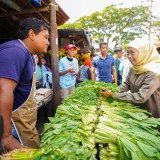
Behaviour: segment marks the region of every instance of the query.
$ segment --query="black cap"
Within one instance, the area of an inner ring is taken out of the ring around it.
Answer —
[[[116,47],[114,51],[115,52],[122,51],[124,50],[120,47]]]

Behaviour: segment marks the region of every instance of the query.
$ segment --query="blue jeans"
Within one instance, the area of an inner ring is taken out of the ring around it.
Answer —
[[[19,138],[16,130],[13,124],[12,125],[12,134],[18,141],[19,139]]]

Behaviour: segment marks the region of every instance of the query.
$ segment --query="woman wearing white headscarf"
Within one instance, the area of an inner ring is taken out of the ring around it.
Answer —
[[[153,43],[145,39],[137,39],[133,41],[131,41],[128,45],[127,50],[127,54],[128,58],[132,64],[132,68],[130,70],[125,82],[120,86],[119,85],[120,93],[113,93],[109,90],[102,92],[103,96],[108,97],[110,97],[139,105],[144,109],[145,109],[150,112],[151,112],[153,117],[158,118],[160,117],[160,56],[157,51]]]

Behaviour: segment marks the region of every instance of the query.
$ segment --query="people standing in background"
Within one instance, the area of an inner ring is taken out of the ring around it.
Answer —
[[[44,58],[39,59],[41,60],[41,64],[44,65],[47,71],[52,72],[51,68],[47,66],[46,61],[46,59]]]
[[[119,72],[122,78],[122,83],[124,83],[128,74],[130,69],[132,65],[130,61],[128,59],[126,55],[128,53],[125,53],[124,56],[125,59],[122,60],[119,67]]]
[[[4,147],[10,150],[21,148],[27,146],[30,148],[39,148],[40,141],[38,133],[36,129],[37,113],[37,106],[34,98],[35,84],[36,80],[35,63],[33,54],[39,53],[38,54],[47,52],[47,49],[49,45],[49,26],[45,22],[41,20],[36,18],[31,17],[23,20],[20,24],[18,32],[18,39],[6,42],[0,45],[0,92],[0,115],[2,115],[4,124],[4,129],[2,141]]]
[[[75,50],[76,52],[77,48],[75,45],[70,44],[65,47],[65,49],[67,54],[68,55],[59,60],[59,68],[60,90],[61,103],[63,102],[64,98],[71,94],[75,89],[76,79],[77,74],[78,74],[79,69],[78,64],[78,60],[74,58]]]
[[[117,78],[116,73],[115,64],[113,56],[108,54],[108,49],[109,51],[108,44],[109,43],[102,42],[104,43],[100,43],[99,47],[100,53],[101,54],[97,56],[93,59],[92,63],[91,74],[92,80],[100,81],[108,83],[112,83],[114,79],[114,83],[118,84],[117,83]],[[113,75],[113,80],[112,78]]]
[[[46,71],[47,73],[47,70],[45,66],[41,63],[41,60],[38,54],[36,54],[34,55],[37,66],[36,64],[36,89],[43,88],[43,75]]]
[[[43,88],[52,89],[52,73],[47,71],[47,73],[46,71],[43,75]]]
[[[48,71],[44,73],[43,74],[43,88],[52,89],[52,72]]]
[[[94,59],[95,55],[94,53],[91,53],[90,57],[91,61]]]
[[[123,55],[123,52],[121,47],[116,47],[114,51],[115,55],[114,54],[115,63],[116,71],[117,79],[117,83],[119,86],[122,82],[122,78],[119,71],[119,67],[121,62],[121,60],[120,60]]]
[[[44,57],[46,61],[46,63],[48,67],[51,68],[51,53],[50,54],[51,50],[49,49],[48,50],[47,53],[44,54]],[[50,48],[50,47],[49,47]]]
[[[52,72],[51,68],[46,65],[46,59],[45,58],[41,58],[41,62],[42,66],[44,66],[45,67],[47,71],[43,71],[42,79],[43,81],[43,88],[52,89]]]
[[[92,65],[92,63],[91,59],[87,58],[84,62],[84,64],[80,67],[79,72],[79,74],[78,83],[82,82],[86,79],[87,80],[91,80],[91,69],[90,69]]]
[[[157,51],[154,44],[150,41],[149,40],[144,38],[136,39],[130,42],[127,47],[127,56],[132,65],[125,82],[121,85],[119,87],[120,93],[113,93],[109,90],[107,88],[105,92],[102,92],[103,96],[108,97],[112,97],[116,99],[121,100],[135,104],[141,106],[142,109],[145,109],[151,113],[152,113],[152,116],[156,118],[160,118],[160,65],[160,56]]]

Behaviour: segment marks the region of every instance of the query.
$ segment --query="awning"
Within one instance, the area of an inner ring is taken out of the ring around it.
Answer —
[[[35,17],[44,20],[48,25],[50,22],[50,18],[49,5],[50,1],[48,0],[41,0],[41,4],[43,4],[39,7],[38,7],[32,3],[31,2],[30,0],[0,0],[0,43],[4,41],[12,39],[15,37],[19,24],[20,21],[29,17]],[[58,6],[56,18],[57,24],[59,26],[65,23],[69,18],[69,17],[57,3]]]

